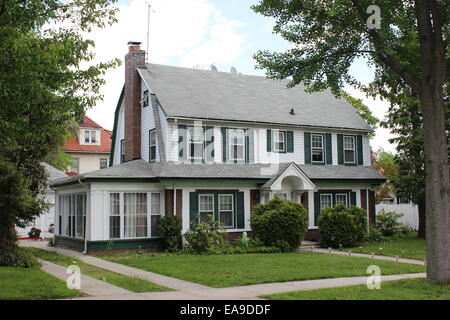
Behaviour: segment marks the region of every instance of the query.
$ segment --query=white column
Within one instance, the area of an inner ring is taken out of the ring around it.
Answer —
[[[314,191],[308,191],[308,211],[309,223],[309,227],[315,227],[314,222]]]

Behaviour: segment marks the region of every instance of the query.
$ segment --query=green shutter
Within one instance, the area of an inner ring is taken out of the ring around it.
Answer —
[[[178,125],[178,157],[180,161],[185,161],[187,158],[187,141],[186,125]]]
[[[325,135],[326,151],[326,164],[332,164],[332,138],[331,134],[326,133],[328,134]]]
[[[245,228],[245,219],[244,200],[244,192],[236,192],[236,228],[241,229]]]
[[[223,163],[227,163],[228,161],[228,154],[227,150],[228,142],[228,132],[227,128],[223,127],[221,128],[222,136],[222,157]]]
[[[294,151],[294,136],[293,131],[286,131],[287,148],[287,152],[289,153],[293,153]]]
[[[363,165],[363,150],[362,141],[362,137],[363,136],[359,135],[357,137],[357,151],[358,159],[357,164],[359,165]]]
[[[190,218],[190,222],[191,224],[195,224],[197,223],[198,205],[198,193],[196,192],[190,192],[189,196]]]
[[[318,192],[314,192],[314,225],[317,226],[318,224],[318,218],[320,214],[320,193]]]
[[[352,205],[356,206],[356,192],[350,192],[350,205]]]
[[[272,131],[269,129],[267,129],[267,152],[271,152],[272,150]]]
[[[219,221],[219,200],[218,193],[214,193],[213,195],[214,201],[214,208],[213,206],[214,212],[213,217],[214,221]]]
[[[305,132],[304,135],[304,152],[305,164],[311,164],[311,137],[309,132]]]
[[[344,160],[343,145],[343,135],[339,134],[337,135],[338,151],[338,164],[344,164]]]
[[[205,135],[205,162],[209,163],[214,162],[214,127],[212,126],[206,126]]]
[[[254,163],[254,129],[248,129],[246,132],[246,163]]]

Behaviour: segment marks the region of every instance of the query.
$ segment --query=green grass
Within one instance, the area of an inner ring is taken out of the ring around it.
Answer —
[[[450,283],[444,284],[435,284],[429,283],[424,279],[406,279],[402,280],[388,281],[381,283],[381,288],[372,290],[368,289],[366,285],[358,285],[335,288],[330,288],[310,290],[295,291],[277,294],[261,296],[264,298],[278,300],[450,300]]]
[[[79,266],[82,274],[101,280],[133,292],[149,292],[172,291],[172,289],[157,285],[149,281],[135,277],[132,277],[120,274],[91,265],[87,264],[80,260],[75,258],[58,254],[57,253],[36,248],[23,248],[38,258],[66,267],[74,264]]]
[[[360,276],[366,276],[367,266],[375,264],[379,266],[383,275],[393,274],[425,272],[424,266],[361,258],[310,252],[291,253],[254,254],[218,255],[207,255],[203,256],[187,255],[147,254],[139,255],[129,252],[98,256],[104,259],[130,266],[213,287],[222,287],[237,286],[261,283],[343,277]]]
[[[0,267],[0,300],[30,300],[53,299],[57,299],[83,296],[83,294],[77,290],[73,289],[68,289],[65,282],[52,276],[41,270],[39,266],[34,266],[36,267],[26,268]]]
[[[373,243],[366,243],[361,245],[362,249],[358,247],[344,249],[347,250],[352,250],[352,252],[358,252],[370,254],[373,253],[378,254],[382,253],[382,255],[387,256],[392,256],[394,257],[398,255],[401,258],[407,258],[420,260],[424,260],[426,257],[426,240],[417,238],[415,233],[410,233],[408,235],[398,239],[390,241]],[[382,248],[381,252],[379,248]]]

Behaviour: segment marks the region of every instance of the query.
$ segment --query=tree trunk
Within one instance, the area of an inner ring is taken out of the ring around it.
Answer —
[[[427,261],[427,279],[432,282],[444,282],[450,279],[450,204],[450,189],[448,159],[448,150],[446,128],[446,115],[443,103],[443,87],[429,86],[423,89],[420,99],[423,107],[424,125],[424,138],[426,181],[426,196],[425,200],[426,208]]]
[[[426,237],[426,208],[425,199],[423,198],[421,198],[418,203],[418,218],[419,220],[418,233],[417,237],[425,239]]]

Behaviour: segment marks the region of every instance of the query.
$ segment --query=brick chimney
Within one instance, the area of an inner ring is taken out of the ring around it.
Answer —
[[[141,82],[136,68],[145,68],[145,51],[140,49],[141,42],[134,42],[130,41],[128,44],[129,51],[125,57],[125,95],[124,99],[125,109],[125,161],[129,161],[141,158],[141,86]]]

